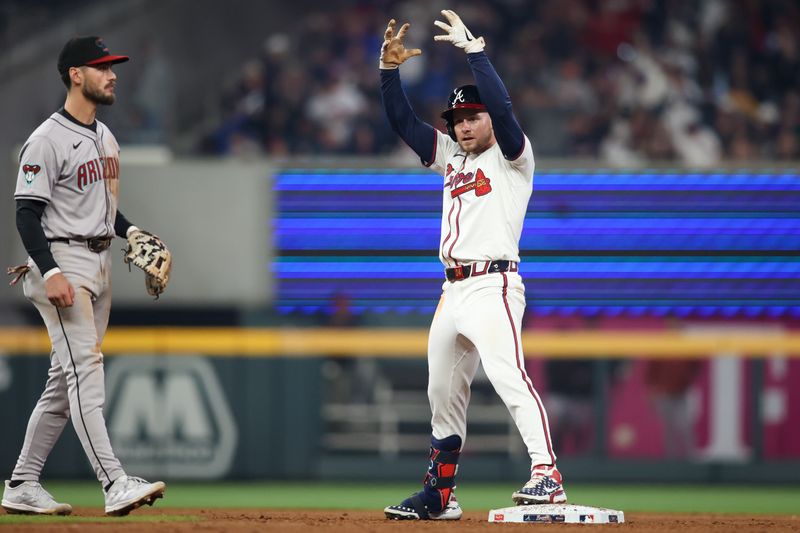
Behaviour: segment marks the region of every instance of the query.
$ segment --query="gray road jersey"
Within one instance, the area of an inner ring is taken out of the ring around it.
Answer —
[[[20,152],[20,166],[16,184],[15,199],[32,199],[47,203],[42,219],[42,224],[46,237],[88,238],[102,236],[114,236],[114,223],[118,202],[120,168],[119,163],[119,146],[111,131],[98,120],[96,131],[76,123],[57,112],[52,115],[33,132]]]

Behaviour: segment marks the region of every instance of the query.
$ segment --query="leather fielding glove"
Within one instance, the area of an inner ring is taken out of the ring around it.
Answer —
[[[484,51],[485,43],[483,37],[475,38],[457,14],[451,10],[441,10],[442,15],[448,20],[449,24],[437,20],[433,24],[446,32],[446,34],[433,36],[435,41],[446,41],[451,43],[458,48],[464,49],[466,53],[474,53]]]
[[[404,38],[411,24],[407,23],[402,25],[395,36],[395,29],[396,23],[395,19],[390,19],[384,35],[384,40],[381,49],[379,65],[381,69],[394,69],[411,57],[417,56],[422,54],[421,49],[406,49],[403,43]]]
[[[7,268],[7,274],[10,276],[14,276],[9,283],[10,287],[16,285],[19,281],[23,279],[27,273],[31,270],[30,266],[26,263],[23,264]]]
[[[145,231],[140,230],[131,232],[127,239],[127,247],[123,250],[125,263],[130,265],[131,263],[144,271],[145,275],[145,285],[148,293],[157,299],[166,288],[170,277],[172,262],[171,254],[159,237]]]

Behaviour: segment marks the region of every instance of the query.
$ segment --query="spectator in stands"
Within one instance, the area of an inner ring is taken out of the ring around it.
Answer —
[[[597,366],[602,363],[595,359],[556,358],[543,353],[539,356],[545,357],[543,371],[546,382],[546,391],[543,397],[547,409],[551,433],[554,440],[559,443],[559,455],[579,455],[591,453],[595,443],[595,437],[601,429],[597,427],[596,404],[597,384],[612,383],[621,365],[619,360],[608,360],[602,368]],[[580,315],[535,317],[532,313],[526,313],[523,323],[525,329],[533,331],[559,332],[568,335],[572,333],[594,328],[593,321]],[[536,372],[532,369],[530,373],[536,381]],[[597,372],[603,372],[602,379],[598,380]]]
[[[728,158],[747,162],[759,157],[796,158],[800,139],[800,5],[795,0],[767,0],[738,4],[723,0],[684,2],[621,0],[575,0],[567,10],[559,0],[541,0],[520,11],[502,2],[481,5],[484,32],[495,36],[502,63],[520,94],[512,94],[522,126],[531,133],[541,156],[581,156],[605,158],[610,165],[629,166],[675,161],[687,166],[711,167]],[[388,0],[389,5],[342,1],[326,14],[312,11],[290,32],[269,36],[262,58],[262,76],[246,60],[236,88],[225,92],[219,126],[205,138],[204,151],[227,154],[251,141],[261,153],[280,155],[331,154],[387,154],[397,150],[397,137],[388,136],[385,122],[364,102],[373,101],[377,90],[373,76],[365,75],[365,53],[379,46],[375,41],[384,13],[397,3],[408,19],[435,16],[437,6]],[[420,114],[436,124],[440,103],[429,98],[461,83],[449,66],[453,63],[446,50],[427,58],[430,67],[406,78],[408,96]],[[692,119],[681,123],[688,109]]]
[[[323,147],[328,153],[343,151],[351,136],[352,129],[357,117],[366,111],[367,105],[365,97],[355,84],[342,76],[338,76],[329,72],[323,79],[318,91],[311,96],[307,103],[306,110],[307,115],[321,131],[320,135],[323,140]]]
[[[365,403],[373,400],[373,392],[380,375],[379,363],[373,358],[364,358],[344,357],[337,355],[329,355],[322,368],[323,376],[328,384],[326,388],[328,396],[328,400],[334,403]],[[329,308],[321,311],[319,315],[319,323],[324,327],[339,329],[349,329],[359,327],[361,323],[361,315],[354,312],[352,305],[352,299],[346,292],[338,291],[331,296]]]
[[[648,359],[645,368],[645,380],[653,404],[661,418],[663,432],[664,454],[670,458],[685,458],[693,456],[696,450],[691,406],[690,389],[696,378],[701,367],[701,361],[693,359]]]

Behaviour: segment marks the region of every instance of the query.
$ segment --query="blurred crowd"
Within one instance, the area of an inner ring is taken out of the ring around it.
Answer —
[[[291,32],[267,36],[260,56],[246,60],[219,103],[220,121],[202,140],[200,150],[207,154],[268,155],[339,154],[370,155],[403,151],[398,138],[389,130],[380,105],[378,56],[388,18],[413,22],[406,44],[424,51],[401,67],[405,87],[419,117],[438,127],[444,126],[439,116],[452,87],[472,80],[462,51],[432,40],[440,8],[455,8],[475,34],[486,37],[488,54],[509,89],[518,119],[533,141],[537,155],[555,157],[596,157],[620,168],[670,160],[692,167],[710,167],[723,160],[788,159],[800,158],[800,4],[795,0],[565,0],[459,2],[457,7],[436,2],[384,2],[350,1],[326,12],[310,11]]]
[[[1,0],[0,5],[0,43],[5,51],[11,48],[30,37],[32,33],[39,32],[54,21],[62,21],[86,8],[103,3],[99,0],[37,0],[33,2],[29,0]]]

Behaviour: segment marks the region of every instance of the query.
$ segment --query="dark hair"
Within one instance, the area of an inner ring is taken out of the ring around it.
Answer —
[[[69,69],[67,69],[67,71],[61,74],[61,79],[64,84],[68,90],[71,88],[71,78],[69,73]]]

